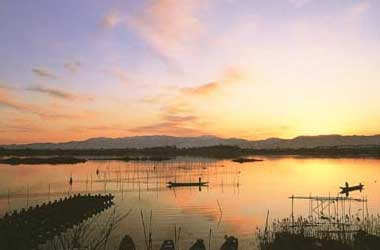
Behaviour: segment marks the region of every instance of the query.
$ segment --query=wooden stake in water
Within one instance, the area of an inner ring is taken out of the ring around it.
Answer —
[[[123,181],[121,184],[121,188],[122,198],[123,201]]]
[[[149,250],[148,247],[148,242],[147,237],[145,224],[142,210],[140,210],[142,222],[143,227],[144,237],[145,241],[146,249]]]
[[[48,199],[50,202],[50,182],[48,185]]]
[[[265,240],[267,238],[268,224],[269,214],[269,210],[267,211],[266,222],[265,227],[264,234]]]
[[[92,179],[93,181],[92,175],[91,173],[90,178],[91,178],[90,181],[90,190],[92,194],[92,181],[93,183]]]
[[[27,195],[27,202],[26,207],[29,207],[29,185],[27,185],[26,192],[27,192],[26,197]]]
[[[10,202],[10,190],[8,187],[8,197],[7,195],[8,199],[8,210],[11,211]]]
[[[211,242],[212,230],[210,227],[209,234],[208,245],[208,249],[211,250]]]
[[[291,213],[292,220],[292,226],[294,226],[294,195],[292,195],[292,212],[291,210],[292,214]]]
[[[88,191],[88,176],[87,174],[86,181],[86,194]]]
[[[139,194],[139,201],[141,198],[141,194],[140,181],[138,182]]]

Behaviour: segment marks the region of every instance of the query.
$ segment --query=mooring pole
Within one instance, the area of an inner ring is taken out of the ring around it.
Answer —
[[[121,187],[122,199],[123,201],[123,192],[124,194],[123,189],[123,183],[121,183]]]
[[[27,191],[26,189],[27,195],[27,203],[26,207],[29,207],[29,186],[27,183]]]
[[[10,190],[8,187],[8,197],[7,195],[8,199],[8,210],[11,211],[10,202]]]
[[[92,181],[93,183],[92,172],[90,175],[90,191],[92,194]]]
[[[292,218],[292,226],[294,226],[294,194],[292,194],[292,216],[291,214]]]

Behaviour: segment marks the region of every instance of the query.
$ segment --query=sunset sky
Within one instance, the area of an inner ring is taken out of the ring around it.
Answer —
[[[380,133],[380,0],[244,0],[154,0],[150,1],[114,0],[0,0],[0,144],[78,140],[94,137],[115,137],[162,134],[182,136],[210,135],[256,139],[275,137],[289,138],[300,135],[339,134],[360,134],[367,135]]]

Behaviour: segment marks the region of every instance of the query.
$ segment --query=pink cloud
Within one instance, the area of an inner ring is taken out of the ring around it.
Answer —
[[[197,12],[206,1],[190,0],[185,0],[181,1],[173,0],[158,0],[156,1],[151,1],[137,14],[128,18],[127,25],[133,29],[160,55],[165,58],[170,58],[184,52],[185,48],[192,45],[199,37],[203,30],[201,21],[197,17]]]
[[[371,6],[369,2],[363,1],[361,1],[351,6],[348,10],[347,17],[347,21],[350,22],[355,22],[369,10]]]
[[[289,0],[289,1],[294,7],[299,8],[300,8],[307,4],[311,2],[313,0]]]
[[[115,11],[111,11],[104,17],[101,23],[102,26],[106,28],[110,28],[111,29],[115,27],[123,21],[122,17]]]

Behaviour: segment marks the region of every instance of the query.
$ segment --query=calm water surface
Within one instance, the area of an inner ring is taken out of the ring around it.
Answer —
[[[152,237],[155,248],[165,239],[174,238],[174,227],[181,227],[180,244],[182,249],[187,249],[196,238],[203,238],[207,242],[211,228],[212,235],[211,246],[216,249],[220,247],[224,234],[231,234],[238,237],[243,249],[253,248],[256,227],[263,227],[268,209],[271,218],[280,218],[289,216],[291,212],[291,203],[288,197],[292,195],[307,195],[333,196],[337,194],[340,186],[346,181],[353,184],[363,183],[365,187],[364,193],[355,193],[354,196],[360,198],[368,198],[368,212],[376,214],[380,213],[380,159],[327,159],[280,157],[261,157],[265,161],[240,164],[226,160],[216,161],[194,158],[180,158],[166,162],[157,163],[147,162],[89,161],[83,164],[69,165],[22,165],[16,166],[0,165],[0,215],[10,210],[39,204],[78,192],[87,193],[112,193],[115,197],[115,212],[120,215],[132,210],[129,216],[122,220],[111,236],[110,249],[116,247],[124,234],[131,234],[140,249],[145,247],[141,215],[141,210],[147,222],[152,212]],[[198,181],[199,176],[210,184],[207,188],[189,187],[170,189],[165,186],[167,181]],[[308,202],[298,200],[295,205],[295,214],[308,214]],[[113,209],[109,209],[98,217],[99,223],[110,215]],[[352,213],[360,213],[361,207],[353,205]],[[68,183],[71,175],[74,182],[71,190]],[[95,173],[99,169],[99,176]]]

